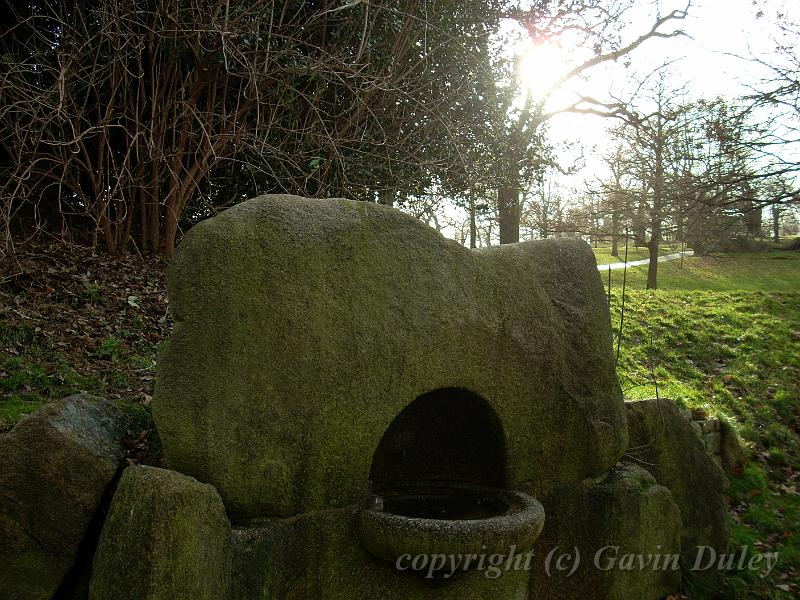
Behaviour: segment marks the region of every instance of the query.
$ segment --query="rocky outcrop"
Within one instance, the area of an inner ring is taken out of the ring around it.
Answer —
[[[729,536],[728,512],[724,492],[729,484],[721,469],[707,452],[700,436],[673,401],[665,399],[646,399],[626,402],[631,445],[625,455],[646,466],[660,484],[669,488],[680,510],[682,519],[681,552],[687,565],[694,564],[700,547],[709,547],[718,553],[725,552]],[[708,594],[720,593],[723,573],[710,569],[692,573],[698,584]]]
[[[643,468],[630,463],[619,463],[602,479],[561,486],[543,500],[546,515],[545,528],[536,545],[537,558],[530,588],[530,599],[569,600],[580,598],[595,598],[607,600],[659,600],[677,592],[680,588],[681,574],[679,563],[681,522],[679,510],[669,490],[657,484],[653,476]]]
[[[360,501],[367,487],[373,453],[395,417],[416,399],[435,390],[459,388],[485,399],[498,419],[509,451],[504,471],[507,486],[513,488],[530,483],[541,488],[599,475],[616,463],[626,446],[626,420],[611,353],[611,329],[606,299],[591,249],[583,241],[560,239],[514,244],[472,252],[408,215],[386,206],[340,199],[317,200],[290,196],[265,196],[242,203],[194,227],[182,241],[166,277],[176,327],[169,345],[159,361],[153,409],[169,466],[216,486],[234,521],[342,507]],[[563,439],[577,441],[564,452]]]
[[[121,440],[125,430],[123,415],[107,400],[89,395],[76,395],[48,405],[23,420],[0,439],[0,588],[3,598],[19,600],[52,598],[75,563],[82,544],[107,488],[114,478],[124,453]]]

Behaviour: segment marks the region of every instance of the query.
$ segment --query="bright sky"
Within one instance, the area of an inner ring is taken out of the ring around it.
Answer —
[[[552,109],[569,104],[575,96],[570,89],[604,100],[614,97],[628,100],[641,79],[666,62],[670,62],[669,81],[676,87],[682,87],[689,98],[737,97],[748,93],[748,85],[755,85],[765,74],[756,63],[744,59],[754,54],[766,58],[774,47],[775,28],[770,19],[779,8],[787,9],[797,23],[800,4],[797,0],[760,0],[759,7],[769,15],[757,20],[753,0],[693,0],[687,19],[670,23],[661,30],[683,29],[689,37],[647,40],[630,55],[630,68],[615,64],[596,67],[586,81],[577,80],[568,84],[566,92],[555,94],[548,105]],[[617,120],[587,115],[564,114],[554,117],[549,124],[549,138],[554,143],[575,142],[584,148],[585,167],[576,175],[554,177],[550,187],[573,199],[586,189],[586,183],[606,174],[601,156],[607,147],[607,128]],[[534,90],[550,85],[573,66],[592,56],[586,49],[548,47],[532,49],[528,43],[515,49],[524,56],[523,63],[529,84]],[[684,9],[687,3],[674,0],[640,1],[630,13],[630,25],[623,38],[624,45],[648,31],[655,19],[657,9],[664,16],[674,9]],[[467,218],[463,211],[449,206],[445,211],[448,217],[458,220]],[[569,151],[562,151],[564,165],[570,164]],[[451,227],[445,227],[444,235],[453,236],[455,232]]]
[[[756,19],[752,0],[695,0],[686,19],[675,26],[682,29],[691,37],[648,40],[630,56],[632,65],[628,70],[619,64],[598,68],[586,82],[575,82],[572,87],[599,98],[608,98],[609,94],[624,99],[629,98],[636,81],[665,62],[672,62],[668,71],[676,87],[683,85],[686,93],[694,98],[724,96],[732,98],[748,93],[748,85],[754,85],[765,73],[755,63],[742,59],[753,54],[764,56],[774,47],[774,30],[768,18]],[[553,118],[550,124],[551,139],[555,141],[576,140],[585,148],[587,164],[582,174],[566,183],[579,187],[582,179],[593,179],[603,168],[598,156],[594,156],[590,149],[594,147],[601,153],[606,144],[605,130],[614,120],[590,116],[563,114]],[[633,39],[644,31],[653,20],[656,2],[638,6],[626,39]],[[664,0],[659,3],[662,16],[675,8],[685,8],[685,3]],[[761,7],[771,12],[785,3],[779,1],[764,0]],[[559,95],[550,104],[555,106],[566,101],[569,96]],[[566,48],[561,62],[569,60],[570,51]]]

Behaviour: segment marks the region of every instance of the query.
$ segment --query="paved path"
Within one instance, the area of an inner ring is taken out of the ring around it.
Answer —
[[[663,255],[658,257],[658,262],[666,262],[678,259],[682,256],[691,256],[694,254],[693,250],[685,250],[687,251],[672,253],[673,254]],[[612,270],[625,269],[626,263],[622,262],[616,262],[608,264],[598,265],[598,269],[602,271],[606,271],[610,268]],[[629,267],[649,264],[649,259],[642,259],[644,260],[631,261],[627,263],[628,268]]]

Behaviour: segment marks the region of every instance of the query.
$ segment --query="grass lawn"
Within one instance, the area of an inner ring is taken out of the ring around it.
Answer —
[[[618,371],[627,398],[670,397],[689,408],[729,420],[751,448],[753,459],[742,474],[731,477],[732,547],[748,546],[751,552],[779,551],[779,564],[770,576],[763,579],[752,573],[731,574],[730,598],[796,598],[800,576],[800,347],[800,253],[776,251],[732,256],[692,258],[659,264],[659,290],[645,291],[647,265],[631,268],[627,274],[624,323]],[[616,334],[620,323],[622,272],[612,272],[611,318]]]
[[[800,252],[771,251],[762,253],[746,253],[734,255],[720,255],[701,257],[689,257],[658,264],[658,287],[663,290],[672,291],[735,291],[789,292],[800,291]],[[626,288],[630,290],[641,290],[646,288],[647,265],[641,265],[627,269]],[[611,272],[612,288],[621,288],[623,281],[623,270],[619,269]],[[607,286],[607,271],[600,269],[601,275]],[[601,262],[602,257],[598,257],[598,264],[608,264]]]
[[[625,255],[625,249],[624,245],[620,245],[618,249],[619,257],[615,257],[611,255],[611,246],[607,245],[602,245],[593,249],[598,265],[624,261]],[[629,262],[645,259],[649,256],[647,248],[642,246],[636,247],[629,245],[627,252],[627,258]],[[680,251],[681,247],[678,246],[662,245],[659,248],[659,255],[665,255]]]

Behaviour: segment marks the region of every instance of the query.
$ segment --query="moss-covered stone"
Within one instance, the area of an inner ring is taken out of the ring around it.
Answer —
[[[543,500],[547,517],[544,530],[535,547],[538,557],[530,586],[530,599],[567,600],[586,598],[609,600],[660,600],[679,591],[681,582],[681,573],[679,565],[681,520],[679,510],[667,488],[657,485],[652,475],[640,467],[621,462],[601,481],[588,480],[561,486]]]
[[[720,456],[723,469],[727,473],[741,473],[741,470],[747,461],[747,454],[740,441],[736,432],[729,423],[722,421],[720,425]]]
[[[670,489],[681,512],[682,522],[682,554],[688,566],[695,564],[699,546],[712,547],[718,554],[726,551],[729,535],[728,514],[724,492],[728,484],[723,472],[706,451],[702,440],[674,402],[666,399],[646,399],[626,402],[630,435],[630,447],[626,455],[646,465],[660,484]],[[695,584],[708,595],[721,593],[723,573],[716,569],[691,572]]]
[[[90,599],[109,600],[119,598],[135,598],[143,600],[216,600],[229,597],[230,563],[230,529],[221,499],[213,487],[173,471],[141,466],[128,468],[121,479],[98,545],[90,587]]]
[[[356,540],[353,524],[357,507],[348,507],[323,511],[286,520],[272,520],[255,527],[234,529],[233,585],[229,598],[255,600],[429,600],[522,600],[527,598],[529,571],[524,568],[506,568],[508,559],[492,569],[486,556],[484,568],[448,580],[427,578],[428,572],[414,573],[409,569],[398,571],[396,566],[369,555]],[[518,560],[518,566],[524,567],[524,561]]]
[[[54,596],[78,557],[80,548],[107,487],[114,478],[124,451],[120,442],[125,430],[123,415],[104,398],[79,394],[48,405],[19,422],[14,429],[0,437],[0,596],[11,600],[50,599]]]
[[[382,436],[399,412],[422,394],[442,388],[463,388],[485,399],[500,418],[506,460],[503,480],[507,487],[540,490],[604,472],[621,456],[627,441],[624,409],[612,362],[610,322],[603,289],[591,250],[581,241],[553,240],[516,244],[476,252],[465,249],[410,216],[385,206],[339,199],[315,200],[289,196],[266,196],[243,203],[193,228],[182,242],[167,274],[170,300],[176,323],[171,343],[160,359],[153,409],[170,466],[217,487],[233,520],[290,515],[358,503],[366,492],[372,458]]]

